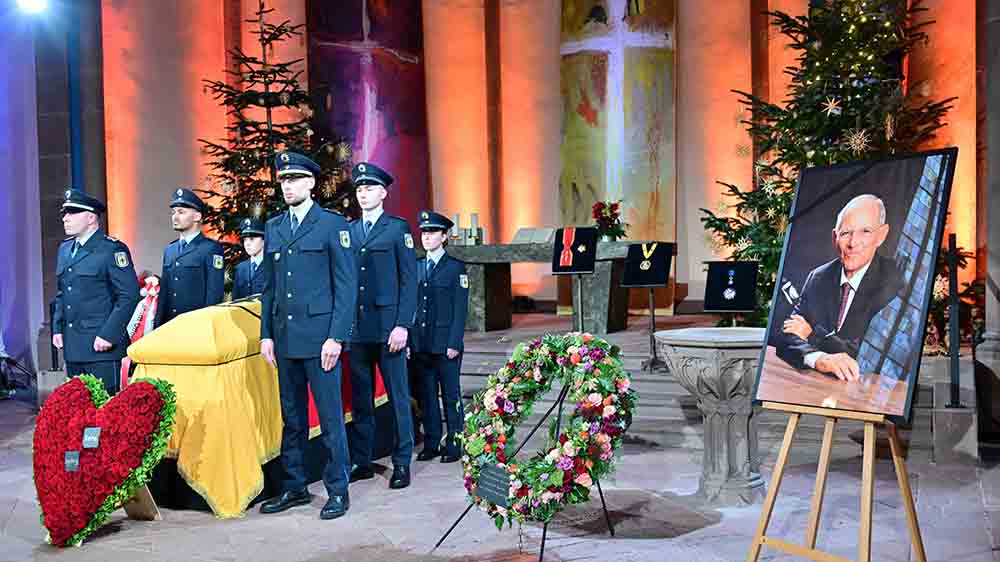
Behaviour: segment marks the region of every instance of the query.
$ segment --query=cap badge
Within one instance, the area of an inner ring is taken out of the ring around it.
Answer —
[[[280,159],[284,162],[288,162],[290,158],[288,154],[287,153],[283,153],[282,155],[281,153]]]
[[[358,170],[363,173],[366,172],[366,167],[364,163],[362,163],[358,165]]]
[[[426,212],[425,212],[421,215],[423,219],[427,220],[429,217],[428,213]]]
[[[71,190],[67,190],[65,193],[65,196],[68,200],[71,196]]]
[[[181,188],[177,189],[176,194],[178,196],[182,196],[183,194],[183,189],[179,189]]]

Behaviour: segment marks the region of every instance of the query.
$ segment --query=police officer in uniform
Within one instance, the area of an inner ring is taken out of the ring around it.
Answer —
[[[374,164],[360,162],[352,169],[352,178],[363,216],[351,224],[351,233],[356,241],[358,259],[357,318],[351,351],[352,412],[353,422],[349,428],[352,466],[351,481],[374,478],[371,465],[375,428],[373,395],[375,365],[379,366],[393,411],[395,435],[392,462],[394,467],[390,480],[390,489],[401,489],[410,485],[410,467],[414,438],[405,352],[409,331],[413,325],[417,295],[416,255],[409,225],[404,219],[384,214],[383,202],[393,181],[392,176]]]
[[[238,264],[235,269],[232,296],[233,300],[239,299],[262,293],[264,286],[264,278],[261,267],[264,256],[263,252],[264,246],[264,225],[260,220],[253,218],[246,218],[242,221],[240,234],[243,246],[248,255],[248,259]]]
[[[261,310],[261,354],[278,369],[279,391],[283,421],[281,462],[286,473],[282,494],[261,504],[261,513],[275,513],[310,502],[304,456],[308,438],[308,391],[310,387],[318,411],[323,441],[330,455],[322,476],[329,498],[319,515],[323,519],[332,519],[345,515],[349,507],[348,485],[349,461],[341,396],[341,365],[339,359],[343,344],[350,339],[356,299],[356,261],[348,224],[342,216],[322,209],[310,196],[321,168],[301,153],[283,152],[276,157],[276,166],[284,199],[290,209],[270,219],[265,228],[264,286]]]
[[[58,287],[52,321],[54,346],[63,350],[68,376],[91,374],[101,379],[107,391],[113,395],[120,390],[120,364],[129,342],[126,326],[139,299],[139,287],[128,247],[120,241],[105,234],[99,227],[99,215],[107,209],[102,202],[76,189],[66,191],[62,211],[64,230],[69,237],[60,245],[57,256],[57,271]]]
[[[416,460],[427,461],[440,455],[442,464],[456,462],[461,456],[461,448],[456,436],[461,432],[464,421],[459,383],[465,324],[468,304],[469,284],[464,262],[449,256],[445,250],[449,231],[455,225],[446,217],[431,210],[420,213],[420,227],[426,258],[418,263],[418,294],[416,319],[410,342],[411,364],[421,389],[420,404],[424,415],[425,445]],[[440,447],[442,420],[438,388],[443,399],[447,433],[444,445]]]
[[[167,245],[164,251],[161,291],[157,308],[156,327],[183,313],[221,303],[224,297],[225,268],[222,244],[203,235],[201,231],[202,215],[208,208],[192,190],[178,187],[170,204],[173,229],[179,233],[179,239]]]

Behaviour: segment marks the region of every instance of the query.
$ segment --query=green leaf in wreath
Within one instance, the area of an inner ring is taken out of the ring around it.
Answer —
[[[477,456],[483,453],[486,444],[485,440],[482,436],[478,436],[470,442],[468,444],[466,447],[467,453],[472,456]]]

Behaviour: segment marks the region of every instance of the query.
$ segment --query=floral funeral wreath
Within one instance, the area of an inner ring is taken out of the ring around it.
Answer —
[[[519,343],[505,366],[490,376],[484,389],[476,394],[465,418],[464,441],[464,484],[473,502],[486,511],[500,529],[506,523],[530,521],[547,522],[564,506],[588,501],[593,482],[613,473],[615,453],[622,443],[624,433],[631,422],[637,396],[630,388],[630,379],[622,364],[619,348],[588,333],[573,332],[563,335],[547,335],[528,344]],[[575,407],[569,419],[563,422],[557,437],[553,420],[547,449],[522,462],[507,456],[515,447],[514,429],[530,415],[535,401],[549,391],[556,379],[568,390],[566,400]],[[498,505],[476,494],[482,467],[493,465],[508,472],[507,506]]]

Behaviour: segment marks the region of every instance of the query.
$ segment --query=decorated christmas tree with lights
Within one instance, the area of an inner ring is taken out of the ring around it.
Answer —
[[[275,174],[274,156],[284,150],[292,150],[311,156],[323,169],[312,195],[322,206],[352,216],[358,213],[350,182],[351,146],[342,140],[315,138],[310,123],[314,115],[316,93],[309,94],[299,84],[301,59],[282,61],[273,60],[274,45],[300,35],[302,26],[286,21],[276,24],[268,22],[268,18],[273,12],[260,0],[255,19],[247,20],[257,38],[258,55],[249,54],[240,48],[230,50],[234,68],[227,69],[228,81],[204,80],[206,87],[227,111],[229,122],[226,141],[200,140],[205,151],[214,158],[208,186],[201,190],[213,208],[204,220],[225,245],[226,261],[230,269],[245,257],[239,242],[240,221],[248,216],[265,220],[285,207]],[[327,96],[323,105],[325,112],[330,110]]]
[[[878,159],[921,149],[944,124],[943,120],[955,98],[934,102],[919,95],[919,86],[907,83],[905,73],[907,55],[928,37],[926,29],[932,24],[918,0],[811,0],[808,15],[795,17],[779,11],[767,12],[773,23],[789,41],[791,49],[799,52],[796,65],[785,68],[791,79],[787,97],[780,106],[746,92],[737,91],[751,118],[744,122],[755,144],[754,184],[746,189],[725,182],[725,211],[702,209],[702,221],[719,251],[729,250],[732,259],[760,261],[757,311],[742,318],[747,325],[766,325],[798,173],[805,167],[830,165],[865,159]]]

